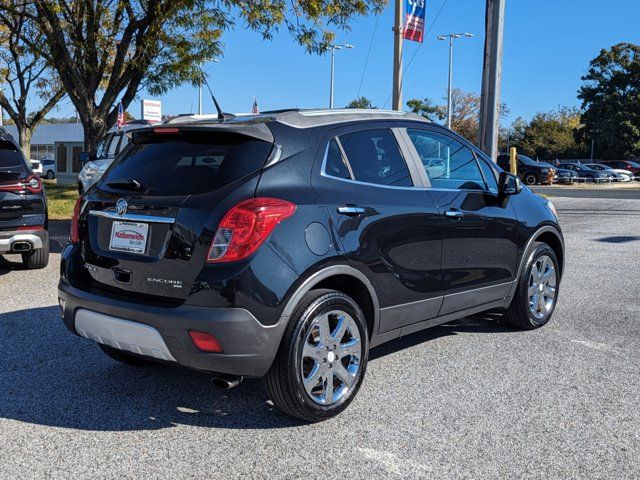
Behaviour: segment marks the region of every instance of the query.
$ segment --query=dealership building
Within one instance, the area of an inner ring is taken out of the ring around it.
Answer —
[[[83,151],[84,141],[83,129],[81,123],[65,123],[63,124],[42,124],[37,127],[32,137],[30,152],[30,158],[39,160],[50,159],[55,160],[59,180],[63,182],[75,182],[82,166],[78,161],[78,154]],[[10,134],[18,141],[18,135],[17,130],[13,124],[5,127]]]

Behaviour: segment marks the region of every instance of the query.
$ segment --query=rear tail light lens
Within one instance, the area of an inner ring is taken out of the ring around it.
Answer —
[[[198,350],[205,352],[214,353],[223,353],[222,347],[220,345],[217,339],[211,334],[206,332],[202,332],[189,330],[189,335],[194,344]]]
[[[219,225],[209,250],[207,262],[214,263],[230,262],[245,259],[255,252],[279,223],[294,214],[296,207],[293,203],[283,200],[272,198],[257,198],[244,201],[238,204],[226,213]]]
[[[0,184],[0,190],[4,191],[19,192],[26,193],[24,192],[36,193],[40,193],[42,190],[42,186],[41,179],[35,175],[31,175],[24,180],[17,183],[5,184]]]
[[[70,230],[70,242],[76,245],[79,241],[79,220],[83,198],[81,195],[77,200],[74,207]]]

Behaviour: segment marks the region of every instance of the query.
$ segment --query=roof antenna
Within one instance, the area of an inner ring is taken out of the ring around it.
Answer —
[[[225,116],[219,104],[214,95],[206,78],[201,68],[200,71],[203,83],[205,84],[210,94],[214,104],[217,111],[217,115],[218,119],[220,122],[224,122],[225,118]]]

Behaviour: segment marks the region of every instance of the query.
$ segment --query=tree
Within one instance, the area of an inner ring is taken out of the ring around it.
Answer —
[[[411,99],[406,103],[412,112],[420,115],[431,121],[441,120],[444,118],[441,111],[440,107],[434,105],[432,101],[428,97],[423,99]]]
[[[608,49],[603,49],[597,57],[591,61],[589,71],[582,79],[584,83],[579,92],[578,98],[582,100],[582,122],[585,126],[579,134],[583,141],[589,141],[594,137],[598,146],[599,157],[607,159],[624,159],[640,156],[640,46],[629,43],[620,43]]]
[[[512,145],[517,147],[520,153],[536,158],[549,160],[573,158],[580,158],[585,156],[585,144],[576,141],[576,133],[581,128],[580,113],[577,109],[565,107],[555,111],[537,113],[528,124],[523,123],[521,119],[517,119],[518,123],[514,129],[518,132],[512,140]]]
[[[201,0],[121,0],[105,1],[49,0],[45,2],[34,2],[36,11],[31,18],[44,34],[47,41],[40,45],[42,55],[54,65],[84,127],[86,149],[93,150],[103,135],[116,122],[119,101],[126,109],[143,87],[153,95],[158,95],[184,82],[199,84],[204,80],[199,63],[223,54],[222,35],[239,21],[269,40],[282,25],[309,53],[324,53],[336,35],[328,28],[348,29],[350,20],[355,16],[380,11],[386,4],[384,0],[314,0],[293,3],[291,10],[287,2],[228,0],[224,2]]]
[[[33,14],[33,7],[19,2],[13,9],[5,9],[6,0],[0,0],[0,85],[5,85],[9,88],[0,89],[0,105],[7,113],[18,132],[18,142],[25,156],[30,157],[30,143],[35,128],[43,121],[46,116],[64,96],[64,90],[46,59],[30,44],[38,44],[44,41],[41,33],[34,26],[29,17]],[[37,111],[27,112],[27,102],[33,94],[40,98],[41,104]]]
[[[480,97],[473,93],[464,91],[455,87],[452,91],[452,114],[451,129],[472,143],[476,143],[478,138],[479,120]],[[413,112],[421,115],[429,120],[434,121],[439,120],[443,122],[447,117],[446,97],[444,100],[446,105],[434,105],[430,99],[426,98],[422,100],[418,99],[408,100],[407,105]],[[501,104],[501,116],[506,115],[508,110],[505,104]]]
[[[348,104],[347,104],[346,108],[351,109],[376,109],[371,100],[366,97],[362,96],[353,100]]]

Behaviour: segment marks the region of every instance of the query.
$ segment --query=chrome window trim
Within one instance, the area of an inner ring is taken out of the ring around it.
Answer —
[[[381,127],[384,129],[390,130],[396,139],[400,152],[404,159],[412,181],[415,185],[411,186],[396,186],[372,183],[355,180],[354,178],[348,179],[337,177],[326,173],[326,166],[328,155],[329,145],[331,140],[335,139],[340,149],[347,168],[352,176],[353,177],[352,170],[345,153],[339,140],[339,135],[334,135],[329,138],[326,141],[325,151],[323,157],[320,174],[323,177],[348,183],[359,185],[382,188],[396,190],[427,190],[420,185],[416,185],[416,178],[414,178],[414,173],[409,165],[404,153],[406,153],[398,142],[398,138],[394,132],[395,128]],[[370,130],[380,130],[381,128],[368,128],[370,129],[359,130],[355,130],[352,132],[358,132]]]
[[[171,217],[165,217],[146,215],[127,213],[121,216],[115,212],[90,210],[88,215],[116,220],[153,223],[173,224],[175,222],[175,218]]]

